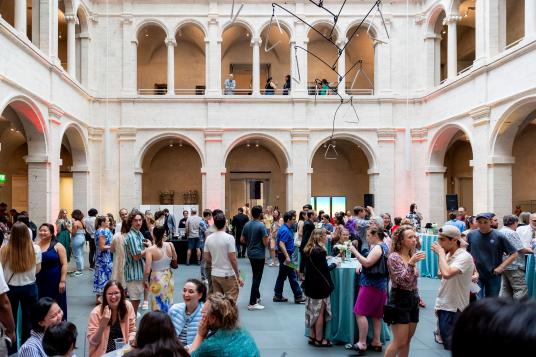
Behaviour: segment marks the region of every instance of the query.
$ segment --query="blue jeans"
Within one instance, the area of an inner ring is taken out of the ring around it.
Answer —
[[[72,241],[72,245],[73,253],[76,263],[77,270],[80,271],[84,269],[84,259],[83,250],[85,242],[85,235],[83,234],[77,234],[73,237]]]
[[[443,343],[445,350],[451,350],[451,346],[452,336],[454,325],[460,313],[461,312],[454,312],[442,310],[437,310],[436,313],[437,313],[439,330]]]
[[[21,334],[20,339],[21,345],[27,340],[30,335],[31,326],[31,309],[38,299],[38,291],[36,283],[32,283],[24,286],[15,286],[9,285],[9,290],[7,293],[11,306],[15,324],[17,326],[19,303],[21,308]],[[9,354],[14,354],[17,350],[16,341],[12,341],[14,342],[11,348],[9,348]]]
[[[303,294],[298,282],[296,271],[284,264],[285,262],[285,255],[279,252],[277,255],[280,264],[279,267],[279,271],[276,282],[274,290],[274,294],[276,298],[283,298],[283,288],[285,280],[288,278],[292,290],[294,295],[295,300],[303,298]]]
[[[485,297],[498,297],[499,295],[501,284],[501,275],[496,275],[489,279],[479,279],[478,284],[481,289],[477,296],[477,300],[483,299]]]

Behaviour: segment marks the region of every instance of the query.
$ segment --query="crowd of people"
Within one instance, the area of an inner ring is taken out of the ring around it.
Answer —
[[[117,223],[112,214],[100,215],[96,209],[90,209],[86,218],[81,210],[73,210],[70,219],[66,210],[60,210],[56,224],[43,223],[37,229],[26,213],[8,214],[6,204],[0,204],[0,338],[0,355],[18,352],[20,356],[71,355],[76,346],[77,328],[67,320],[66,276],[76,279],[82,275],[85,266],[84,245],[89,242],[89,269],[93,275],[93,289],[96,305],[89,315],[86,337],[90,356],[99,356],[125,347],[126,356],[260,356],[259,350],[252,336],[238,324],[238,297],[246,279],[238,267],[238,259],[248,257],[252,273],[248,311],[263,310],[260,288],[265,267],[278,269],[272,300],[275,304],[289,302],[283,294],[285,281],[289,280],[294,304],[305,304],[305,323],[309,345],[320,348],[333,346],[325,330],[326,324],[331,318],[331,297],[334,287],[330,271],[339,267],[344,259],[353,258],[357,262],[356,277],[359,287],[353,309],[359,333],[358,342],[345,346],[363,356],[367,350],[379,352],[384,350],[380,336],[383,321],[391,327],[392,339],[385,349],[385,356],[408,356],[411,341],[419,321],[419,309],[425,307],[418,290],[419,262],[431,257],[421,250],[420,233],[430,228],[414,203],[405,217],[393,217],[388,213],[377,215],[372,207],[357,206],[347,212],[337,212],[332,216],[305,204],[301,211],[280,212],[278,208],[245,205],[232,217],[226,217],[222,210],[185,211],[177,227],[184,229],[187,246],[187,264],[191,263],[193,253],[200,268],[199,277],[188,279],[182,289],[182,302],[174,303],[174,270],[179,265],[175,246],[168,241],[176,231],[175,218],[166,210],[156,212],[121,209]],[[479,315],[472,310],[484,309],[474,301],[499,296],[520,301],[528,295],[525,278],[526,256],[536,250],[536,215],[524,212],[503,216],[503,226],[499,230],[497,217],[491,212],[468,217],[462,207],[455,212],[450,212],[430,250],[437,256],[441,281],[434,308],[437,319],[434,340],[461,356],[456,344],[468,337],[457,332]],[[141,309],[149,310],[137,325]],[[68,271],[70,258],[75,260],[73,271]],[[372,321],[372,338],[368,339],[369,321]],[[20,335],[14,334],[18,323]]]

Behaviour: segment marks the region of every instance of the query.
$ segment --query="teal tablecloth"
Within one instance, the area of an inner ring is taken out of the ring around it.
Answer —
[[[332,319],[327,322],[325,333],[327,339],[335,343],[354,343],[358,341],[358,330],[353,309],[357,297],[356,292],[358,284],[357,277],[355,270],[358,263],[354,260],[340,264],[341,266],[331,271],[331,275],[335,288],[331,295],[331,305]],[[381,340],[383,344],[391,339],[387,325],[382,321]],[[369,318],[369,340],[372,340],[372,322]]]
[[[420,272],[420,277],[437,278],[438,276],[438,271],[439,267],[438,262],[438,256],[431,249],[432,243],[438,240],[438,235],[434,235],[424,234],[420,233],[419,235],[422,247],[421,246],[421,250],[426,253],[426,259],[418,263],[418,268]]]
[[[536,272],[535,259],[534,255],[530,254],[532,255],[528,255],[526,270],[526,278],[528,290],[528,295],[534,298],[536,298]]]

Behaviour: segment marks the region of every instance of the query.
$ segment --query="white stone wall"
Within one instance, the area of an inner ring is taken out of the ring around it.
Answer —
[[[303,84],[293,84],[292,96],[221,96],[221,34],[228,25],[231,4],[213,1],[178,5],[174,2],[124,2],[84,1],[89,13],[88,33],[89,39],[88,84],[83,86],[58,65],[53,42],[54,31],[40,34],[41,49],[32,44],[6,22],[0,18],[0,110],[21,101],[28,105],[19,107],[31,126],[32,117],[40,118],[43,130],[36,139],[43,145],[29,145],[30,212],[36,223],[56,217],[59,202],[59,155],[63,134],[67,127],[76,127],[70,138],[86,154],[75,164],[75,206],[84,209],[91,206],[114,212],[121,207],[132,207],[141,204],[142,157],[148,147],[157,140],[179,138],[192,145],[199,153],[202,164],[202,207],[225,208],[225,158],[234,146],[250,138],[262,139],[274,147],[287,163],[287,207],[299,208],[310,199],[311,157],[331,135],[331,119],[339,103],[337,96],[309,97]],[[428,221],[444,221],[444,146],[460,129],[468,136],[473,149],[473,206],[475,211],[494,211],[500,215],[511,212],[512,141],[516,133],[510,122],[518,123],[536,107],[535,69],[536,53],[536,8],[527,0],[524,41],[500,53],[480,49],[492,45],[478,39],[494,31],[477,27],[477,60],[472,69],[436,87],[430,87],[430,70],[424,70],[430,52],[425,41],[430,14],[440,5],[449,10],[448,0],[410,3],[408,14],[404,2],[385,3],[383,10],[390,36],[387,44],[377,44],[375,51],[375,94],[353,98],[360,118],[358,125],[348,105],[343,106],[337,117],[334,135],[358,143],[368,159],[369,190],[376,195],[377,211],[405,215],[411,202],[417,202]],[[177,27],[189,21],[196,21],[206,33],[207,96],[141,96],[136,94],[136,31],[149,21],[165,28],[168,38],[174,38]],[[257,39],[269,20],[272,10],[269,0],[246,3],[239,18]],[[338,24],[338,32],[343,34],[364,16],[371,4],[350,1]],[[279,18],[289,30],[292,43],[305,47],[307,28],[290,17],[278,12]],[[311,22],[326,20],[326,16],[305,0],[286,5]],[[307,78],[307,61],[304,53],[299,53],[302,82]],[[377,16],[372,27],[381,39],[387,39]]]

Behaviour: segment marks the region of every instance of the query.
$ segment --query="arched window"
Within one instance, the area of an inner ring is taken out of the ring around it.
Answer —
[[[525,35],[525,0],[505,0],[506,11],[499,11],[500,20],[500,24],[505,26],[501,26],[501,30],[504,28],[504,31],[501,31],[501,41],[500,48],[508,48],[518,43]]]
[[[229,27],[223,32],[221,50],[221,72],[224,79],[223,86],[223,93],[227,95],[238,94],[251,94],[253,77],[252,68],[252,61],[253,61],[251,45],[252,35],[248,29],[243,25],[236,23]],[[226,80],[235,80],[235,88],[225,87]]]
[[[345,57],[346,71],[350,70],[345,79],[345,84],[346,92],[351,95],[365,95],[374,93],[375,73],[375,47],[374,40],[367,33],[367,26],[363,25],[356,31],[357,25],[349,29],[346,36],[349,42],[345,50]],[[353,69],[349,69],[356,64]]]
[[[196,24],[185,24],[178,29],[175,35],[176,44],[175,51],[175,69],[174,73],[175,79],[175,93],[179,95],[204,95],[206,87],[206,58],[204,36],[203,32]]]
[[[138,42],[137,51],[137,86],[139,94],[154,95],[163,95],[167,93],[167,48],[165,43],[166,33],[163,28],[158,25],[152,24],[148,24],[139,30],[137,38]]]
[[[328,24],[318,24],[313,27],[318,31],[310,29],[308,33],[308,41],[307,48],[309,52],[307,57],[308,59],[307,67],[308,71],[308,86],[310,96],[315,94],[324,95],[332,94],[336,90],[338,83],[338,78],[336,73],[318,59],[314,57],[311,53],[313,53],[331,66],[337,61],[338,53],[338,48],[323,37],[332,37],[332,42],[337,43],[337,35],[335,31],[331,32],[332,26]],[[336,63],[335,68],[338,67]]]
[[[290,75],[291,64],[290,53],[290,36],[286,29],[281,26],[281,32],[276,23],[272,23],[272,25],[265,27],[261,33],[262,46],[260,50],[260,82],[262,94],[289,94],[288,90],[283,93],[283,87],[285,83],[285,77]],[[275,91],[272,92],[270,88],[266,91],[267,80],[272,76],[272,81],[276,86]]]
[[[459,9],[459,13],[460,19],[457,24],[457,71],[461,72],[471,67],[475,59],[476,39],[476,0],[466,0],[461,2]]]
[[[86,86],[88,85],[88,75],[89,77],[88,68],[89,52],[90,40],[88,26],[88,19],[87,12],[81,6],[77,11],[76,36],[76,78],[78,82]]]

